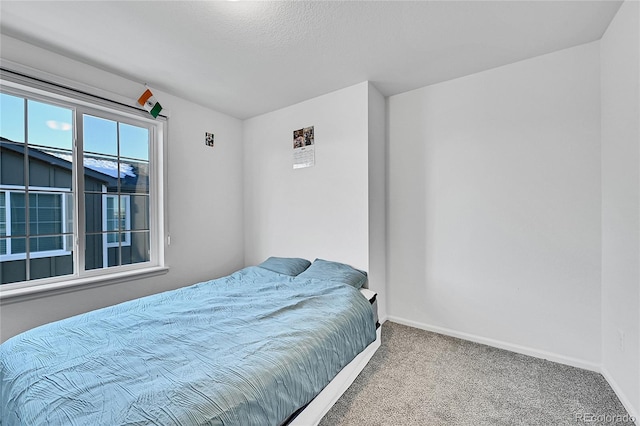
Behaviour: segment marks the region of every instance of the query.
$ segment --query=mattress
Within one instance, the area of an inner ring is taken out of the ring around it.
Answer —
[[[210,425],[278,425],[316,396],[345,365],[376,339],[375,321],[371,305],[355,288],[344,284],[314,279],[302,280],[257,267],[248,267],[226,277],[139,299],[39,327],[12,338],[0,346],[0,424],[103,425],[133,424]]]
[[[369,289],[365,288],[361,288],[360,291],[361,293],[371,304],[374,317],[374,321],[376,325],[376,329],[380,327],[378,312],[378,308],[377,293]]]

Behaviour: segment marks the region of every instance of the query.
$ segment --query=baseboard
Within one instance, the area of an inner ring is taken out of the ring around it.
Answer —
[[[566,356],[506,342],[479,336],[450,329],[409,320],[396,316],[388,315],[386,319],[390,321],[420,329],[465,340],[490,346],[542,359],[596,372],[601,373],[601,367],[599,364],[579,359]]]
[[[618,384],[608,370],[603,365],[600,370],[601,373],[605,379],[609,384],[628,413],[634,420],[636,425],[640,426],[640,418],[639,414],[624,393]]]

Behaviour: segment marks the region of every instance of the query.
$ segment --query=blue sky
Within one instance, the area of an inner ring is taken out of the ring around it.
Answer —
[[[148,141],[149,141],[148,129],[86,115],[83,117],[84,129],[84,151],[104,155],[115,156],[118,152],[118,128],[119,126],[120,156],[148,161],[149,155]],[[27,131],[29,144],[68,150],[72,150],[73,136],[73,110],[66,108],[31,100],[27,100]],[[22,98],[6,94],[0,94],[0,135],[8,139],[18,142],[25,142],[25,118],[24,103]]]

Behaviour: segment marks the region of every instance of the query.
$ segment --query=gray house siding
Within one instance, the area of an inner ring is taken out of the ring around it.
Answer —
[[[103,233],[103,202],[105,193],[117,193],[119,179],[85,167],[85,212],[86,230],[85,253],[85,269],[94,269],[123,264],[143,262],[147,260],[149,247],[148,232],[140,233],[130,232],[131,245],[107,248],[107,257],[103,256],[105,247]],[[72,172],[71,163],[61,158],[36,149],[29,149],[29,188],[72,188]],[[0,181],[4,187],[11,186],[24,187],[24,145],[11,142],[3,138],[0,144]],[[73,274],[73,255],[67,255],[48,257],[34,258],[29,260],[30,279],[36,279]],[[148,213],[149,209],[147,196],[130,195],[130,224],[132,230],[149,230]],[[0,284],[26,281],[26,259],[0,261]],[[130,176],[120,179],[120,193],[134,193],[137,185],[148,185],[148,178],[142,178],[144,182],[139,181],[137,172],[134,177]]]
[[[71,188],[71,175],[70,164],[67,168],[56,165],[57,161],[52,162],[46,162],[41,159],[30,156],[29,163],[29,186],[34,187]],[[5,185],[25,187],[24,170],[24,146],[17,144],[7,144],[3,143],[0,147],[0,182]],[[29,265],[30,279],[35,279],[72,274],[73,270],[72,255],[30,259]],[[0,282],[4,284],[26,280],[26,260],[13,260],[0,263]]]

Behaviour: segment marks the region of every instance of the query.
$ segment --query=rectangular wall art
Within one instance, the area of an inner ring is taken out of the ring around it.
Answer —
[[[314,127],[313,126],[293,131],[293,168],[296,169],[314,166],[315,160]]]

